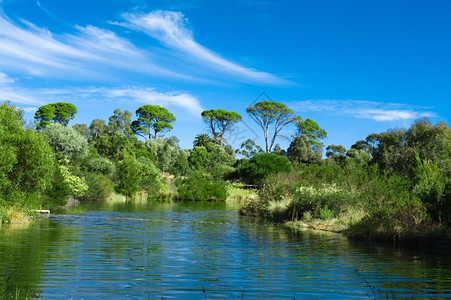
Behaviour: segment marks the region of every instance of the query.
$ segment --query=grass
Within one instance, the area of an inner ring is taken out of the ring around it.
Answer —
[[[0,211],[0,224],[3,225],[27,225],[31,222],[34,217],[33,213],[17,207],[15,206],[11,206],[13,207],[5,208],[1,208]]]
[[[228,191],[228,196],[226,200],[228,202],[239,203],[243,203],[248,200],[251,196],[256,196],[257,194],[255,190],[251,189],[244,189],[242,184],[238,184],[235,183],[231,184],[227,187]]]

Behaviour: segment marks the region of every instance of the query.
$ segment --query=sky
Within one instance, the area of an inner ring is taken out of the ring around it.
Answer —
[[[262,100],[271,100],[286,104],[298,116],[315,121],[329,134],[323,145],[342,145],[347,148],[372,133],[378,133],[397,128],[408,128],[417,120],[427,118],[434,124],[443,121],[449,124],[451,113],[451,1],[445,0],[373,0],[320,0],[316,1],[290,0],[282,1],[258,0],[146,0],[0,0],[0,99],[24,109],[26,121],[32,122],[36,110],[42,105],[60,101],[73,103],[79,111],[69,125],[84,123],[88,125],[95,119],[108,119],[116,108],[134,113],[142,105],[150,104],[164,106],[175,115],[174,129],[165,135],[178,137],[182,148],[191,148],[195,135],[207,132],[200,114],[203,110],[220,108],[240,113],[244,119],[225,138],[235,149],[249,137],[264,147],[263,132],[246,113],[246,107]],[[294,125],[286,127],[277,142],[286,150],[295,131]]]

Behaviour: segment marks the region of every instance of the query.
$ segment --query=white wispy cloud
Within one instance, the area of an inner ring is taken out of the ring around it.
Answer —
[[[166,92],[159,92],[152,88],[145,88],[134,87],[130,88],[105,89],[101,92],[106,98],[115,99],[131,100],[137,103],[158,105],[166,107],[182,107],[194,115],[199,116],[203,109],[198,99],[194,96],[188,93],[176,91]]]
[[[122,23],[114,22],[111,23],[122,26],[127,28],[142,32],[156,39],[169,48],[184,53],[210,68],[254,81],[272,84],[286,84],[288,82],[270,73],[260,71],[242,66],[224,58],[196,42],[194,38],[191,30],[187,28],[187,20],[182,13],[178,12],[158,10],[145,14],[123,14],[123,18],[127,21]]]
[[[116,80],[120,80],[124,70],[137,74],[145,74],[157,77],[184,80],[210,82],[212,73],[215,77],[234,81],[239,80],[270,84],[283,84],[288,82],[270,73],[259,71],[233,63],[199,44],[194,40],[192,31],[187,28],[187,22],[182,13],[169,11],[156,11],[146,14],[124,14],[125,23],[110,22],[136,31],[143,32],[160,42],[164,46],[137,46],[135,42],[119,36],[117,32],[91,25],[83,26],[73,25],[71,32],[56,34],[47,28],[42,28],[25,19],[12,20],[0,9],[0,69],[18,74],[69,80],[75,78],[79,80],[96,79],[111,80],[113,72]]]
[[[297,101],[290,104],[290,105],[295,111],[304,112],[322,112],[334,115],[342,115],[357,118],[369,119],[381,122],[411,120],[427,117],[437,117],[436,113],[431,111],[431,107],[417,106],[399,103],[391,103],[377,102],[358,100],[306,100],[304,101]]]
[[[14,83],[14,79],[11,78],[6,74],[2,72],[0,72],[0,86],[6,84]]]
[[[131,42],[108,30],[89,25],[85,27],[74,26],[76,32],[59,35],[53,34],[49,29],[41,28],[26,20],[21,19],[18,23],[13,23],[0,9],[0,67],[4,70],[8,70],[19,74],[46,77],[61,78],[63,73],[65,79],[80,78],[109,78],[109,73],[113,69],[170,78],[188,79],[193,80],[193,76],[181,74],[158,65],[157,60],[148,51],[138,48]]]
[[[119,87],[115,88],[103,87],[71,88],[37,89],[16,88],[11,86],[5,85],[0,90],[0,101],[10,101],[14,103],[36,107],[52,101],[51,99],[65,99],[75,104],[80,101],[89,102],[101,101],[106,103],[111,102],[117,103],[120,102],[126,103],[149,104],[159,105],[165,107],[180,108],[195,116],[199,116],[203,109],[198,99],[189,93],[180,91],[161,92],[153,88],[143,87]]]

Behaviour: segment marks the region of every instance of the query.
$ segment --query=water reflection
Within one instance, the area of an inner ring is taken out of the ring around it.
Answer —
[[[161,203],[143,203],[88,204],[60,215],[53,215],[47,220],[25,229],[18,230],[10,229],[0,231],[0,294],[14,299],[17,289],[23,298],[127,299],[284,299],[340,299],[384,298],[393,293],[398,297],[444,297],[449,295],[451,288],[451,270],[447,255],[416,251],[351,241],[338,234],[310,232],[295,232],[250,218],[239,217],[234,207],[229,207],[225,203],[195,202]]]

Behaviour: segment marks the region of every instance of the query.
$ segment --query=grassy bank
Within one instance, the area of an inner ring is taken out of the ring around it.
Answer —
[[[241,214],[289,224],[294,227],[301,229],[307,228],[341,232],[356,238],[386,240],[400,240],[417,239],[421,237],[440,236],[451,236],[450,228],[444,223],[440,223],[432,220],[427,211],[427,206],[414,192],[415,188],[409,180],[396,174],[388,175],[380,173],[377,168],[354,168],[320,165],[322,166],[301,166],[288,173],[282,173],[268,177],[258,191],[258,196],[250,197],[240,210]]]
[[[24,225],[28,224],[34,219],[37,217],[37,213],[33,211],[22,209],[14,206],[12,207],[6,208],[4,207],[0,208],[0,226],[9,225]]]

